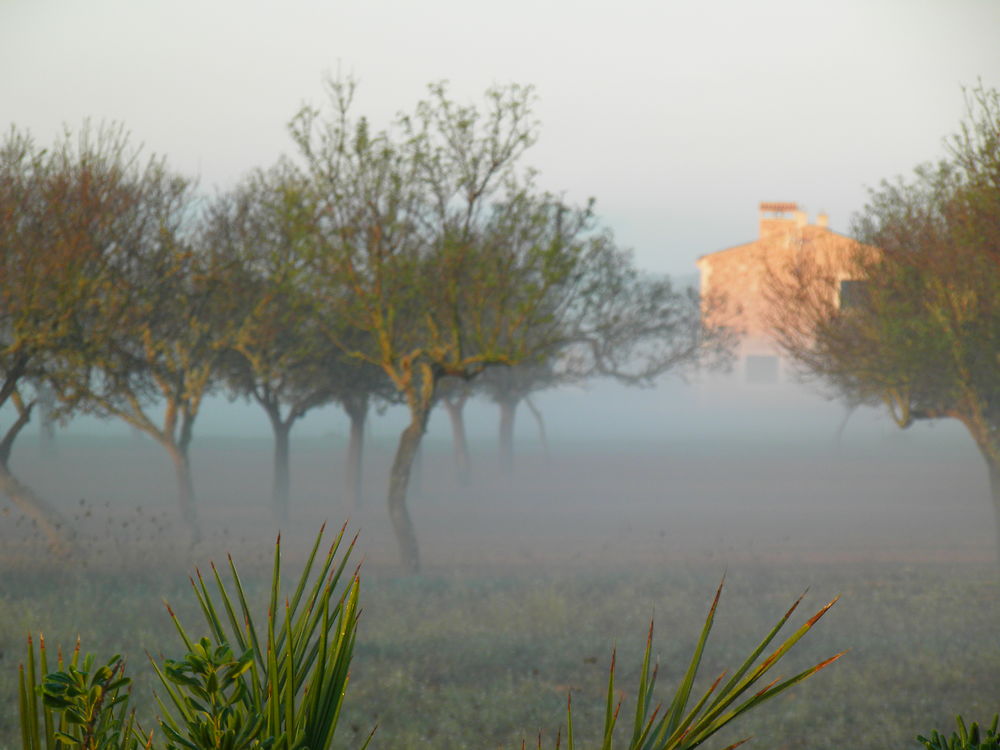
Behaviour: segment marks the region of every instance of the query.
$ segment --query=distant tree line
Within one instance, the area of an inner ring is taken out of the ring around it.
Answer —
[[[406,570],[419,569],[418,545],[405,502],[411,471],[432,408],[444,402],[454,426],[459,470],[469,474],[461,407],[473,392],[484,392],[501,406],[504,462],[509,465],[514,410],[535,391],[600,375],[645,385],[672,368],[723,361],[731,338],[726,330],[705,328],[695,292],[675,290],[668,279],[641,272],[595,219],[592,203],[578,207],[538,188],[522,157],[538,137],[530,89],[517,86],[490,89],[478,107],[456,104],[443,85],[430,86],[429,97],[381,131],[352,113],[353,81],[328,80],[326,109],[302,108],[289,125],[296,152],[247,175],[235,188],[208,198],[196,192],[193,179],[173,172],[162,158],[144,155],[120,126],[85,126],[42,149],[23,131],[12,129],[0,144],[0,403],[15,417],[0,439],[0,481],[3,491],[64,551],[72,545],[72,533],[55,511],[10,472],[11,447],[46,393],[52,419],[88,414],[121,419],[163,446],[176,470],[179,511],[194,540],[199,537],[198,508],[188,453],[204,397],[220,392],[257,403],[268,416],[276,440],[273,501],[277,519],[289,513],[289,435],[295,423],[314,408],[336,402],[352,423],[345,480],[352,498],[360,498],[363,425],[373,404],[402,403],[410,413],[391,467],[388,509]]]

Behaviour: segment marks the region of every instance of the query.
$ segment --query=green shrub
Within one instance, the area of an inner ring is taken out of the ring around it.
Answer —
[[[323,534],[321,529],[290,598],[280,592],[281,553],[280,536],[275,547],[268,610],[261,630],[255,624],[234,562],[228,561],[232,581],[228,589],[213,563],[209,583],[198,572],[192,583],[209,635],[193,640],[169,606],[167,611],[187,651],[183,659],[151,663],[165,694],[157,697],[165,750],[327,750],[332,744],[346,693],[357,628],[359,580],[357,570],[348,578],[343,575],[354,541],[339,555],[344,533],[343,527],[320,564],[315,565]],[[627,745],[630,750],[684,750],[700,745],[732,721],[839,659],[840,653],[786,679],[769,679],[770,671],[837,601],[824,606],[761,660],[764,653],[794,613],[802,598],[795,602],[730,676],[723,672],[692,704],[692,691],[722,591],[719,584],[688,666],[670,700],[654,707],[653,696],[658,670],[651,660],[653,628],[650,624],[636,696],[635,714]],[[67,664],[59,653],[55,671],[50,673],[44,640],[40,638],[37,652],[29,637],[26,664],[20,668],[19,707],[23,750],[150,750],[155,734],[141,730],[129,705],[130,694],[123,660],[117,656],[95,670],[92,655],[80,659],[79,643]],[[615,656],[613,652],[608,682],[602,749],[611,750],[622,702],[615,702]],[[571,699],[567,711],[567,749],[575,748]],[[375,730],[360,743],[367,748]]]
[[[152,662],[166,695],[158,699],[167,750],[290,750],[294,748],[327,749],[332,743],[346,692],[357,627],[359,582],[356,570],[344,586],[340,585],[353,543],[338,557],[344,534],[343,527],[312,574],[324,532],[320,531],[290,599],[280,592],[280,536],[275,547],[270,598],[263,630],[256,627],[235,565],[230,557],[231,590],[212,564],[212,586],[199,574],[191,581],[211,636],[193,641],[172,610],[167,610],[188,653],[179,661]],[[59,744],[82,750],[135,750],[139,745],[151,747],[154,735],[141,732],[128,705],[129,695],[120,691],[129,683],[119,656],[91,674],[93,657],[87,656],[78,670],[79,645],[68,665],[59,656],[56,672],[49,674],[44,640],[40,639],[37,657],[29,637],[26,669],[22,665],[19,683],[19,707],[23,750],[56,750]],[[35,679],[38,672],[47,675],[40,685]]]
[[[1000,750],[1000,735],[997,734],[998,722],[1000,722],[1000,714],[994,716],[991,726],[985,730],[985,734],[981,733],[980,728],[975,721],[968,728],[961,716],[956,717],[958,731],[952,733],[951,737],[947,739],[934,730],[929,738],[919,734],[917,740],[922,743],[927,750]]]
[[[83,750],[136,750],[142,737],[134,725],[134,712],[128,711],[128,694],[120,691],[131,682],[124,674],[124,664],[120,656],[115,656],[105,665],[93,670],[93,656],[88,654],[80,664],[78,642],[68,666],[63,664],[61,654],[58,661],[59,671],[47,675],[41,684],[33,690],[26,689],[34,683],[35,667],[34,650],[29,637],[27,676],[22,668],[19,677],[20,710],[24,750],[41,750],[41,737],[45,738],[45,747],[51,750],[56,742]],[[47,672],[44,638],[39,638],[40,665],[42,672]],[[38,723],[38,697],[42,703],[43,724]],[[59,718],[53,722],[53,714]]]

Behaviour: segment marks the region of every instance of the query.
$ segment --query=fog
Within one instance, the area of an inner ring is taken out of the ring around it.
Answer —
[[[848,648],[845,659],[745,719],[717,745],[754,735],[753,747],[870,749],[909,746],[917,732],[947,728],[957,712],[978,719],[993,711],[998,658],[991,649],[997,613],[994,524],[983,463],[969,437],[949,423],[899,430],[875,410],[859,410],[842,426],[843,410],[795,384],[750,386],[734,375],[725,382],[666,383],[658,389],[626,390],[609,386],[536,394],[549,435],[547,450],[527,409],[519,410],[514,475],[499,471],[495,406],[470,407],[472,483],[457,481],[446,419],[432,419],[407,500],[420,545],[422,573],[404,576],[384,499],[400,415],[371,416],[362,507],[349,507],[342,484],[346,425],[332,409],[292,436],[290,521],[280,525],[286,575],[294,578],[321,523],[360,535],[352,558],[361,564],[363,612],[339,741],[355,747],[378,724],[373,748],[517,747],[541,730],[551,745],[572,690],[578,736],[598,737],[610,650],[618,643],[626,710],[650,616],[658,623],[656,650],[667,675],[658,695],[667,699],[690,652],[716,584],[728,580],[704,673],[732,669],[804,589],[813,589],[796,624],[839,593],[843,599],[792,654],[786,676]],[[11,469],[60,510],[78,532],[79,556],[69,564],[47,554],[42,537],[6,503],[0,501],[0,628],[0,748],[16,745],[14,668],[25,632],[44,632],[50,642],[69,644],[79,633],[87,651],[130,654],[140,715],[154,705],[143,652],[179,657],[181,645],[157,600],[165,598],[195,635],[201,618],[185,579],[193,571],[232,552],[254,602],[267,590],[276,525],[270,509],[272,441],[252,421],[249,405],[221,403],[215,416],[197,425],[191,453],[203,539],[192,548],[178,516],[172,467],[162,447],[128,432],[61,429],[50,446],[28,430],[16,444]]]
[[[993,528],[985,469],[972,442],[955,423],[922,424],[902,432],[876,409],[858,409],[843,426],[844,410],[799,385],[747,386],[730,377],[727,384],[669,381],[657,389],[625,389],[608,385],[538,394],[534,398],[545,419],[547,446],[531,413],[522,405],[518,413],[513,477],[498,469],[495,405],[477,401],[467,407],[473,475],[468,487],[457,481],[447,420],[439,413],[432,419],[408,501],[426,565],[716,560],[722,565],[741,561],[934,560],[988,561],[992,558]],[[58,431],[53,447],[45,451],[37,433],[26,431],[16,445],[12,465],[16,475],[68,514],[92,510],[81,522],[95,534],[113,513],[117,538],[146,532],[137,521],[155,514],[168,526],[176,522],[174,477],[167,455],[155,442],[121,430],[87,432],[82,424]],[[293,432],[291,520],[284,532],[308,536],[322,520],[361,528],[361,549],[369,565],[391,567],[397,555],[384,503],[390,463],[404,415],[396,411],[370,417],[366,452],[363,508],[347,507],[342,482],[347,420],[331,407]],[[272,443],[253,406],[220,402],[197,425],[191,451],[199,514],[206,531],[206,550],[237,539],[258,544],[274,535],[270,506]],[[137,515],[131,527],[122,527],[122,514]],[[5,522],[7,542],[20,531]]]

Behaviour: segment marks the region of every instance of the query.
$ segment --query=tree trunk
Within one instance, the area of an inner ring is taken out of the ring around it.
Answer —
[[[17,418],[0,440],[0,489],[23,514],[32,520],[45,536],[53,552],[61,556],[69,556],[74,550],[74,532],[57,511],[36,495],[30,488],[19,481],[9,470],[9,461],[14,441],[30,420],[34,402],[23,404],[20,400],[16,400],[18,414]]]
[[[291,421],[286,422],[272,421],[274,436],[274,456],[272,506],[273,518],[279,522],[287,522],[289,518],[290,478],[289,460],[290,456],[290,430],[292,425]]]
[[[196,544],[202,540],[197,518],[193,481],[187,447],[167,443],[166,447],[174,464],[177,481],[178,495],[178,505],[182,520],[188,528],[192,545]]]
[[[55,422],[49,418],[44,416],[40,424],[39,441],[43,458],[48,459],[55,457],[56,453],[55,428]]]
[[[538,427],[539,437],[543,450],[543,455],[547,463],[550,458],[550,454],[545,423],[542,412],[538,409],[530,398],[526,397],[524,400],[535,419]]]
[[[994,436],[995,432],[987,421],[959,417],[959,421],[965,426],[976,445],[987,467],[991,498],[994,511],[996,563],[1000,566],[1000,445]]]
[[[500,401],[499,452],[500,469],[502,473],[509,476],[513,474],[514,467],[513,440],[514,425],[518,401],[513,399]]]
[[[23,514],[34,522],[46,538],[52,551],[60,556],[69,557],[74,550],[74,540],[75,534],[59,513],[13,475],[5,462],[0,462],[0,489]]]
[[[423,477],[424,459],[422,443],[417,446],[414,454],[408,487],[408,496],[419,499],[423,494]]]
[[[990,488],[995,517],[996,531],[997,561],[1000,565],[1000,462],[989,457],[986,457],[986,462],[988,467]]]
[[[418,415],[412,419],[401,435],[391,471],[388,498],[389,514],[400,551],[402,567],[409,573],[419,573],[419,559],[417,542],[414,528],[406,506],[407,491],[415,459],[423,434],[426,417]]]
[[[39,396],[38,400],[41,413],[40,418],[39,437],[42,456],[47,459],[53,458],[56,452],[55,443],[55,433],[56,423],[52,415],[55,408],[55,397],[51,387],[45,386],[39,389]]]
[[[368,401],[366,397],[361,399],[345,401],[342,405],[350,420],[350,429],[345,471],[345,482],[349,508],[350,506],[359,511],[363,503],[363,458],[365,427],[368,409]]]
[[[857,404],[851,404],[845,407],[844,415],[843,416],[835,431],[835,446],[838,451],[840,450],[842,443],[842,437],[849,420],[858,407]]]
[[[471,463],[466,432],[464,425],[464,406],[466,402],[466,398],[459,398],[454,400],[445,398],[443,402],[449,417],[453,439],[453,450],[457,481],[462,486],[468,486],[471,482]]]

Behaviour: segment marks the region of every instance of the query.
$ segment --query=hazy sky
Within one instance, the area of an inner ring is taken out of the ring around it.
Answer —
[[[942,154],[941,138],[954,131],[964,111],[961,85],[1000,86],[1000,0],[848,0],[837,3],[802,0],[614,2],[519,0],[488,4],[471,0],[283,0],[0,0],[0,127],[16,123],[47,144],[64,123],[76,128],[84,118],[121,121],[151,150],[165,155],[176,169],[200,175],[204,188],[225,187],[255,166],[265,166],[292,146],[285,125],[303,102],[323,102],[323,72],[340,70],[361,79],[357,108],[379,126],[421,97],[428,82],[449,79],[455,96],[470,101],[493,83],[528,83],[537,89],[541,139],[526,159],[540,170],[540,184],[580,202],[593,195],[603,219],[646,268],[689,276],[699,255],[755,238],[759,200],[792,200],[830,214],[832,227],[846,232],[851,214],[864,203],[865,188]]]
[[[756,203],[761,200],[798,200],[813,214],[826,209],[834,227],[845,231],[868,186],[941,154],[941,138],[954,130],[963,112],[962,84],[1000,85],[1000,2],[993,0],[853,0],[837,3],[804,0],[611,2],[522,0],[486,4],[472,0],[265,1],[245,0],[0,0],[0,124],[15,123],[48,143],[63,123],[76,126],[85,118],[121,120],[149,149],[164,154],[180,170],[200,174],[204,187],[226,186],[253,166],[266,165],[292,147],[284,126],[303,101],[322,102],[322,73],[339,69],[361,79],[358,107],[378,125],[423,96],[427,82],[448,79],[456,96],[472,100],[492,83],[531,83],[537,90],[542,137],[527,159],[541,170],[541,184],[581,201],[594,195],[603,219],[646,268],[691,275],[697,255],[751,239],[756,234]]]

